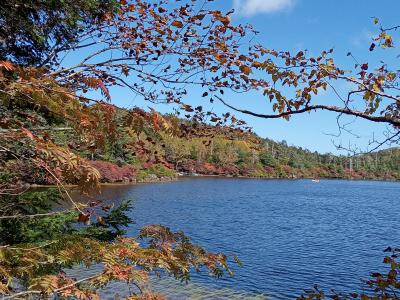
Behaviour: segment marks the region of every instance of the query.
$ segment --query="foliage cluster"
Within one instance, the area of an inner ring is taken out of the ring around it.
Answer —
[[[256,138],[255,142],[241,139],[230,140],[220,136],[213,139],[209,142],[203,139],[181,140],[173,139],[167,139],[164,153],[168,161],[174,164],[177,169],[181,171],[212,175],[225,175],[276,178],[343,178],[366,179],[381,179],[398,180],[400,176],[400,149],[394,148],[357,156],[341,156],[330,154],[321,154],[292,146],[288,146],[286,142],[276,142],[266,139]],[[211,145],[204,146],[205,142]]]
[[[183,170],[187,164],[199,163],[205,171],[232,175],[267,176],[271,174],[282,177],[316,169],[314,176],[322,176],[330,167],[354,170],[374,167],[379,174],[398,171],[398,159],[384,153],[371,163],[366,156],[352,163],[346,158],[326,158],[285,146],[275,151],[279,144],[260,140],[250,133],[248,125],[229,112],[219,115],[201,105],[193,106],[185,103],[188,85],[202,87],[202,99],[223,104],[231,110],[264,118],[288,118],[294,114],[318,110],[327,110],[389,125],[391,130],[385,142],[397,142],[400,134],[398,88],[400,73],[384,64],[372,70],[367,63],[357,64],[351,74],[334,64],[331,49],[313,58],[303,51],[293,55],[249,43],[256,32],[251,26],[232,25],[230,13],[206,8],[207,1],[155,1],[31,0],[25,1],[13,0],[1,5],[0,16],[0,203],[0,293],[8,299],[31,297],[42,298],[53,297],[87,299],[98,299],[98,289],[114,281],[128,282],[132,287],[129,299],[162,299],[148,289],[148,274],[168,274],[180,280],[189,280],[191,271],[208,270],[211,275],[218,277],[231,272],[227,264],[228,258],[221,253],[211,253],[194,244],[182,232],[174,232],[162,225],[151,225],[141,229],[138,237],[124,238],[124,228],[132,222],[128,217],[129,203],[116,207],[95,199],[103,173],[119,178],[121,172],[130,177],[134,170],[127,163],[166,175],[170,166]],[[127,89],[147,102],[171,104],[187,121],[138,108],[121,110],[111,102],[113,92],[121,88]],[[226,91],[242,93],[259,89],[271,102],[275,115],[265,115],[234,107],[226,101]],[[342,101],[342,106],[313,103],[313,95],[343,80],[354,88]],[[88,278],[72,278],[62,270],[79,267],[101,266],[100,270]],[[382,47],[393,47],[392,29],[381,29],[381,33],[374,42]],[[32,191],[28,185],[33,182],[54,183],[57,191]],[[65,184],[75,184],[79,192],[92,198],[86,202],[72,193]],[[290,86],[292,93],[284,96],[282,86]],[[89,162],[100,158],[110,163],[93,163]]]
[[[122,138],[117,144],[109,147],[102,152],[99,148],[94,155],[95,159],[104,160],[120,164],[132,164],[138,171],[137,177],[140,181],[153,174],[159,177],[175,177],[174,172],[195,173],[209,175],[237,176],[271,178],[330,178],[377,179],[396,180],[400,179],[400,148],[393,148],[354,156],[334,155],[329,153],[323,154],[288,145],[285,141],[277,142],[267,139],[263,139],[253,134],[244,134],[238,130],[227,134],[225,128],[210,126],[213,131],[211,135],[204,137],[195,137],[191,138],[176,136],[172,136],[158,132],[151,128],[147,128],[141,135],[142,140],[146,141],[150,138],[146,145],[147,150],[146,155],[136,155],[130,151],[128,145],[129,137]],[[91,160],[92,155],[81,144],[77,153]],[[171,122],[188,123],[171,115],[167,115],[163,117]],[[158,156],[158,163],[150,158]],[[111,157],[109,152],[114,153]]]

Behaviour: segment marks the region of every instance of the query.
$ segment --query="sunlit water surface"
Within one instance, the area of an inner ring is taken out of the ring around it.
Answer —
[[[383,269],[383,250],[388,246],[400,246],[400,226],[400,184],[391,182],[322,180],[319,184],[307,180],[276,180],[193,178],[170,183],[104,187],[102,198],[112,201],[133,200],[134,208],[131,214],[136,223],[128,231],[128,235],[136,236],[140,226],[157,223],[168,225],[172,230],[182,230],[195,241],[211,251],[238,255],[244,264],[243,268],[235,267],[236,276],[216,280],[208,277],[206,273],[194,275],[191,283],[186,285],[167,278],[154,281],[154,288],[167,295],[169,299],[265,299],[295,299],[304,289],[311,288],[316,284],[325,289],[334,288],[339,291],[359,291],[362,287],[362,280],[368,278],[369,272]],[[124,290],[123,286],[115,285],[103,294],[110,298]]]

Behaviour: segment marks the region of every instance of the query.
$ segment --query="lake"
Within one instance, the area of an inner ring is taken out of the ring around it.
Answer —
[[[367,279],[370,272],[381,270],[384,266],[382,262],[384,255],[383,251],[387,246],[400,246],[400,184],[392,182],[323,180],[317,184],[309,180],[274,180],[207,178],[186,178],[172,183],[104,187],[102,195],[104,199],[117,201],[130,199],[135,201],[132,216],[137,223],[129,229],[129,235],[136,235],[140,226],[153,223],[165,224],[173,230],[182,230],[195,241],[211,251],[238,255],[244,264],[243,268],[235,267],[236,276],[217,280],[208,277],[206,273],[195,275],[188,286],[166,278],[154,283],[155,288],[168,295],[168,299],[244,299],[248,298],[295,299],[305,289],[311,288],[316,284],[325,289],[334,288],[338,291],[360,291],[363,279]]]

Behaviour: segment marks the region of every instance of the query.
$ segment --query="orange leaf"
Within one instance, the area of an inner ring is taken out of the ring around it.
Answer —
[[[252,72],[251,71],[250,67],[249,67],[245,65],[241,65],[240,68],[241,72],[247,75],[248,75]]]
[[[176,21],[178,20],[174,21],[171,25],[178,28],[183,28],[183,23],[180,21]]]
[[[161,128],[159,128],[158,120],[159,122],[158,117],[158,113],[154,111],[153,110],[152,117],[153,126],[156,132],[157,131]]]
[[[15,66],[9,61],[0,61],[0,67],[1,67],[7,70],[7,71],[11,71],[15,70]]]

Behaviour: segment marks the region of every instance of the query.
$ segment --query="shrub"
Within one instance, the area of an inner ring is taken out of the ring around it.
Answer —
[[[101,176],[101,181],[109,183],[124,182],[130,182],[136,180],[136,172],[134,167],[130,165],[125,165],[121,167],[115,164],[109,162],[101,161],[91,161],[90,164],[98,170]]]

